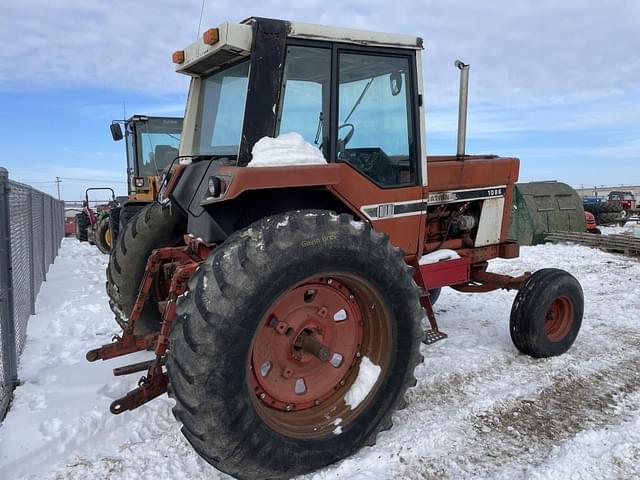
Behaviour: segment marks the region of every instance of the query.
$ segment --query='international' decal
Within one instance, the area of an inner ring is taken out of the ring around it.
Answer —
[[[420,200],[416,201],[377,204],[373,205],[366,205],[360,208],[365,216],[371,220],[377,220],[415,215],[425,214],[428,205],[435,205],[493,198],[505,196],[506,186],[496,186],[488,188],[465,190],[434,192],[430,193],[426,202]]]
[[[429,194],[428,200],[427,204],[440,204],[460,202],[466,201],[500,197],[504,196],[506,191],[506,186],[497,186],[488,188],[456,191],[434,192]]]

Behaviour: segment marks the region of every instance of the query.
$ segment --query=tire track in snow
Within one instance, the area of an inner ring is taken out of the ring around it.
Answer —
[[[431,451],[416,451],[401,475],[410,478],[468,478],[478,476],[489,478],[519,478],[527,476],[544,462],[553,448],[585,430],[620,424],[626,420],[630,410],[640,411],[640,356],[640,333],[628,330],[621,335],[617,332],[608,342],[582,345],[565,356],[547,360],[535,360],[521,356],[499,359],[476,371],[458,372],[419,385],[410,395],[419,408],[430,407],[431,414],[419,420],[426,430],[430,422],[439,426],[433,435],[427,434],[422,438],[434,437]],[[509,373],[510,379],[503,392],[490,388],[492,382],[504,383],[505,371]],[[492,406],[477,409],[477,399],[490,394]],[[529,381],[533,394],[527,394],[524,385]],[[619,342],[618,348],[611,348],[613,339]],[[626,400],[636,395],[639,399],[634,403]],[[543,387],[542,376],[551,380]],[[438,448],[438,443],[447,445],[445,449]],[[597,366],[591,361],[598,357]]]
[[[640,354],[634,354],[590,375],[571,375],[560,378],[533,398],[518,399],[471,418],[475,433],[473,444],[480,448],[471,448],[472,453],[468,458],[468,462],[476,465],[479,471],[497,477],[494,467],[497,459],[507,459],[510,465],[526,465],[524,471],[534,469],[543,464],[554,446],[572,439],[581,431],[600,428],[621,423],[627,417],[629,407],[637,411],[640,407],[639,403],[620,408],[629,397],[640,392]],[[511,468],[504,476],[512,478],[513,472]]]
[[[607,338],[595,337],[603,341],[581,341],[564,356],[540,360],[506,351],[493,357],[477,368],[431,375],[429,364],[438,360],[438,353],[427,346],[425,362],[416,372],[419,379],[419,384],[408,392],[408,409],[397,415],[394,428],[389,434],[392,439],[380,438],[379,442],[390,442],[396,447],[402,444],[399,464],[394,460],[383,475],[375,474],[374,478],[402,477],[407,478],[468,478],[479,474],[492,478],[506,465],[512,465],[511,456],[519,452],[525,457],[531,444],[524,435],[515,443],[520,450],[511,446],[511,441],[499,431],[482,432],[482,427],[491,428],[478,419],[496,417],[499,413],[518,410],[523,405],[536,404],[537,397],[553,399],[555,394],[568,401],[579,385],[583,385],[583,396],[597,398],[589,409],[566,412],[567,416],[576,416],[576,426],[590,427],[581,420],[593,415],[610,396],[622,390],[632,392],[639,390],[640,380],[634,377],[640,366],[640,357],[628,356],[640,343],[640,333],[628,328],[624,333],[608,330]],[[604,398],[595,396],[606,386],[608,377],[619,370],[627,381],[612,381]],[[536,414],[523,411],[520,421],[524,426],[537,420]],[[563,439],[558,436],[550,436],[548,443],[549,448]],[[552,413],[562,418],[563,400]],[[517,467],[509,467],[506,478],[512,478]],[[601,419],[602,424],[616,419],[604,415]],[[617,400],[611,397],[608,401],[615,407]],[[503,422],[503,429],[508,431],[509,423]],[[442,348],[448,349],[443,341]]]

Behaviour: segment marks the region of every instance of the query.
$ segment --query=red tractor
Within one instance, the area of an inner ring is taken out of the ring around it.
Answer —
[[[75,216],[75,234],[77,239],[82,242],[88,242],[93,245],[96,245],[101,252],[105,254],[109,254],[112,247],[112,237],[109,225],[109,213],[117,204],[114,190],[108,187],[97,187],[93,188],[88,188],[85,192],[85,197],[82,212]],[[90,207],[89,196],[89,191],[109,191],[111,194],[111,199],[107,204],[95,206],[95,210]]]
[[[624,218],[628,217],[635,210],[637,206],[635,196],[633,192],[629,191],[613,191],[609,193],[608,199],[608,203],[619,205],[622,207],[621,216]]]
[[[115,369],[117,375],[145,371],[138,387],[112,403],[111,412],[121,415],[168,391],[176,402],[173,411],[192,447],[214,467],[240,478],[287,478],[326,466],[375,443],[378,433],[391,428],[393,412],[405,407],[405,392],[417,383],[413,369],[423,361],[419,346],[445,338],[433,313],[433,291],[446,286],[471,294],[503,289],[517,290],[509,325],[512,341],[522,353],[539,358],[567,352],[578,335],[583,315],[583,294],[579,282],[566,271],[550,268],[513,277],[488,271],[490,259],[518,257],[519,245],[507,238],[513,192],[519,169],[518,158],[464,154],[468,65],[455,63],[462,73],[458,152],[450,156],[426,156],[422,55],[423,43],[420,37],[377,33],[253,17],[239,24],[226,23],[206,31],[201,40],[172,56],[179,72],[192,77],[178,159],[162,178],[158,201],[144,208],[118,237],[108,268],[108,295],[123,332],[115,341],[87,353],[89,361],[112,358],[143,349],[155,350],[155,359]]]

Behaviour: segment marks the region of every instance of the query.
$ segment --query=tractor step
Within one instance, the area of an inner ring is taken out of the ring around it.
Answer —
[[[438,330],[431,329],[427,329],[423,338],[422,342],[427,345],[430,345],[444,339],[448,338],[447,334]]]
[[[120,367],[114,368],[113,371],[114,376],[121,376],[148,370],[152,366],[155,361],[155,358],[149,360],[128,365]],[[164,356],[161,360],[160,364],[164,366]]]

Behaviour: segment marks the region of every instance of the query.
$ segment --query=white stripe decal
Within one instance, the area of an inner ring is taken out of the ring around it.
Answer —
[[[394,202],[365,205],[360,208],[361,212],[370,220],[373,221],[391,218],[398,218],[426,214],[427,212],[426,205],[437,205],[504,197],[506,193],[506,185],[470,189],[454,190],[430,193],[427,201],[421,200],[416,200],[401,202]]]

